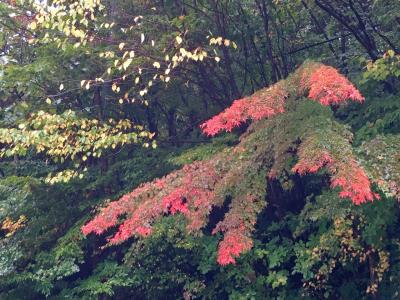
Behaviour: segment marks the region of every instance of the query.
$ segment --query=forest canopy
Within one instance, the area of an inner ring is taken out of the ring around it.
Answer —
[[[393,0],[335,0],[157,1],[59,0],[49,1],[3,0],[0,7],[0,299],[350,299],[396,299],[400,292],[400,87],[400,2]]]

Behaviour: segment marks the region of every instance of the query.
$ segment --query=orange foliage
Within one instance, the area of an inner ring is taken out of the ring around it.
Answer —
[[[212,208],[223,204],[225,195],[220,194],[226,185],[239,185],[245,168],[255,168],[251,161],[244,162],[241,155],[247,144],[241,143],[230,152],[231,158],[225,153],[218,154],[211,160],[193,163],[164,177],[142,185],[119,200],[108,205],[91,221],[81,228],[85,235],[91,233],[102,234],[108,229],[120,224],[117,233],[109,239],[109,243],[114,244],[122,242],[134,235],[144,237],[151,234],[153,223],[165,214],[182,213],[187,220],[187,232],[200,231],[207,223]],[[303,66],[291,77],[253,95],[233,102],[233,105],[200,126],[203,132],[211,137],[222,131],[229,131],[249,120],[258,120],[280,114],[284,112],[288,97],[296,99],[308,92],[308,97],[324,105],[339,104],[350,99],[360,102],[364,99],[356,88],[333,68],[316,63]],[[326,166],[332,177],[331,183],[332,187],[341,187],[340,197],[349,197],[356,204],[372,201],[375,196],[372,192],[369,180],[364,171],[356,162],[351,153],[351,147],[348,140],[342,138],[341,142],[347,147],[348,152],[345,156],[320,147],[319,143],[303,141],[298,150],[299,161],[292,170],[302,175],[308,172],[313,173]],[[225,235],[218,248],[218,264],[225,265],[235,263],[237,257],[252,247],[251,233],[254,229],[258,214],[265,204],[262,194],[257,196],[250,191],[246,197],[241,192],[232,201],[229,211],[213,230],[213,234],[219,232]]]

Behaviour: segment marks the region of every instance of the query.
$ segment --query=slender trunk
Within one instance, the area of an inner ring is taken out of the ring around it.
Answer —
[[[250,44],[252,48],[260,70],[260,74],[262,78],[264,86],[268,85],[268,80],[265,73],[263,60],[262,59],[260,52],[255,44],[253,31],[250,26],[248,20],[244,11],[243,7],[239,4],[238,7],[243,19],[244,24],[247,28],[247,30],[249,37]]]
[[[265,0],[256,0],[256,3],[262,17],[264,30],[265,34],[266,48],[266,54],[271,65],[272,70],[271,74],[272,82],[276,82],[282,78],[282,75],[277,63],[274,57],[273,50],[272,41],[270,37],[269,22],[269,12],[265,2]]]
[[[311,19],[317,28],[321,33],[324,36],[325,40],[328,44],[328,46],[330,50],[337,60],[339,61],[339,58],[335,50],[334,49],[333,45],[324,29],[321,25],[319,21],[314,14],[305,1],[306,0],[301,0],[303,6],[307,11],[311,18]]]
[[[241,95],[237,86],[236,81],[232,67],[233,62],[227,47],[222,47],[223,58],[223,63],[226,73],[228,77],[228,83],[231,89],[231,93],[234,99],[237,99],[241,97]],[[227,37],[226,28],[227,26],[225,14],[219,10],[218,0],[213,0],[212,3],[215,16],[215,21],[219,35],[225,38]]]
[[[341,31],[340,29],[341,35],[340,43],[341,55],[341,70],[343,74],[347,76],[348,74],[347,56],[346,49],[346,35],[343,26],[341,26]]]
[[[367,32],[366,28],[365,23],[355,7],[352,0],[349,1],[348,6],[345,10],[349,10],[353,13],[353,17],[346,15],[342,12],[344,8],[340,6],[336,8],[331,5],[332,2],[326,2],[322,0],[315,0],[316,5],[333,17],[341,24],[349,30],[354,36],[357,40],[364,48],[371,59],[375,61],[379,58],[379,52],[376,45],[375,41],[372,35]]]
[[[150,132],[155,134],[155,137],[159,136],[158,135],[158,131],[157,120],[153,107],[148,106],[146,110],[146,115],[148,126]]]
[[[176,145],[177,132],[176,123],[176,109],[174,108],[170,108],[167,113],[167,118],[168,134],[169,138],[172,142],[172,143]]]

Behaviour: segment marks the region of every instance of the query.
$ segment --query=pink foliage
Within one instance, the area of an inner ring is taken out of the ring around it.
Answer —
[[[236,258],[240,256],[243,253],[251,249],[253,244],[252,239],[247,236],[244,226],[243,226],[229,230],[225,233],[224,238],[220,243],[218,247],[217,262],[221,265],[236,264]]]
[[[303,175],[307,173],[315,173],[324,166],[328,166],[327,167],[332,176],[331,183],[331,187],[339,187],[342,189],[339,196],[343,198],[350,198],[354,204],[358,205],[379,198],[377,195],[372,192],[370,181],[365,172],[353,159],[346,159],[346,161],[333,160],[332,157],[327,151],[321,151],[320,153],[311,155],[305,153],[304,148],[306,147],[301,147],[299,153],[299,162],[293,167],[292,171]]]
[[[234,128],[239,126],[249,120],[258,120],[279,114],[285,112],[285,100],[288,96],[291,89],[290,84],[285,81],[281,81],[268,88],[265,88],[248,97],[234,101],[232,105],[200,126],[203,132],[209,136],[214,136],[222,131],[231,132]],[[295,95],[302,91],[309,91],[308,97],[326,106],[337,104],[350,100],[358,102],[364,101],[364,97],[360,93],[349,80],[338,72],[335,68],[319,64],[313,64],[313,66],[300,68],[297,72],[299,76],[299,81],[294,83],[297,85]]]
[[[330,166],[331,172],[333,173],[333,177],[331,183],[332,187],[340,186],[342,190],[339,195],[343,198],[350,198],[355,205],[359,205],[375,199],[379,199],[379,195],[373,193],[371,189],[371,185],[370,181],[365,172],[354,160],[344,162],[340,162]]]
[[[108,229],[119,224],[121,217],[126,216],[124,221],[119,225],[117,233],[112,237],[108,239],[110,244],[117,244],[122,242],[134,235],[141,236],[146,236],[152,233],[152,223],[159,218],[165,213],[175,214],[180,213],[184,214],[188,220],[188,231],[200,230],[206,223],[208,215],[212,208],[216,203],[213,191],[214,186],[219,181],[219,176],[215,170],[213,162],[198,162],[190,165],[186,165],[183,169],[172,173],[165,177],[143,185],[134,190],[133,192],[124,196],[119,200],[111,203],[105,208],[91,221],[82,227],[83,234],[87,235],[91,233],[102,234]]]
[[[308,97],[311,99],[319,102],[323,105],[328,106],[334,104],[338,104],[346,101],[351,99],[357,102],[364,102],[364,97],[360,93],[349,80],[338,72],[335,68],[328,66],[323,65],[314,70],[311,74],[309,78],[308,84],[309,93]]]
[[[233,264],[236,262],[236,258],[240,256],[243,253],[251,249],[253,245],[252,239],[250,237],[256,223],[256,220],[259,209],[255,203],[257,202],[257,198],[252,195],[248,195],[242,199],[237,199],[232,205],[229,212],[225,217],[223,221],[219,222],[212,232],[214,235],[218,232],[224,233],[224,239],[219,244],[217,258],[218,263],[222,265]]]
[[[183,188],[177,188],[172,192],[168,195],[163,198],[162,201],[162,206],[164,211],[170,211],[171,214],[176,214],[174,213],[180,212],[184,214],[188,214],[188,210],[187,203],[184,202],[185,195],[188,195],[187,191]]]
[[[269,88],[261,90],[253,95],[239,100],[235,100],[231,106],[219,114],[204,123],[200,126],[205,134],[209,136],[213,136],[224,130],[228,132],[232,131],[234,128],[239,126],[249,120],[258,120],[284,112],[284,102],[287,94],[282,84],[278,83]]]
[[[310,156],[302,157],[301,152],[300,154],[301,160],[293,167],[292,171],[295,172],[300,173],[298,174],[303,175],[309,172],[310,173],[314,173],[316,172],[325,165],[327,164],[331,164],[333,161],[330,155],[325,151],[324,151],[318,156]]]

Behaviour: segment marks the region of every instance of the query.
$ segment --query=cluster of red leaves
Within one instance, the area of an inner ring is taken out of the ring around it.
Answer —
[[[309,78],[303,78],[302,82],[307,85],[304,88],[309,90],[308,98],[319,102],[323,105],[327,106],[341,103],[351,99],[357,102],[363,102],[364,98],[351,82],[334,68],[329,66],[321,65],[310,73],[303,73]]]
[[[282,83],[280,82],[268,88],[263,89],[248,97],[234,101],[231,106],[219,114],[215,116],[201,125],[203,132],[209,136],[213,136],[224,130],[228,132],[231,132],[233,128],[237,127],[249,120],[258,120],[284,112],[284,102],[287,95]]]
[[[363,168],[358,165],[354,159],[349,160],[337,162],[329,167],[333,176],[331,182],[332,187],[340,186],[342,190],[339,195],[343,198],[350,198],[355,205],[359,205],[368,201],[372,201],[380,198],[378,194],[372,192],[371,187],[370,181]]]
[[[350,198],[355,205],[357,205],[378,199],[378,195],[372,192],[370,181],[365,172],[357,163],[353,158],[345,158],[345,160],[333,159],[331,154],[328,151],[316,148],[310,151],[309,145],[304,141],[299,150],[299,162],[293,167],[292,171],[303,175],[307,173],[315,173],[325,165],[332,176],[331,181],[331,187],[340,187],[341,189],[339,196],[343,198]]]
[[[207,223],[207,218],[212,208],[217,202],[215,198],[213,190],[220,177],[216,170],[213,162],[209,161],[205,162],[197,162],[186,166],[182,169],[172,173],[165,177],[143,185],[139,187],[129,194],[125,195],[119,200],[111,203],[106,207],[91,221],[82,227],[82,231],[85,236],[91,233],[102,234],[108,229],[117,225],[120,223],[120,217],[126,215],[125,220],[120,224],[117,232],[113,237],[109,239],[109,244],[115,244],[123,242],[133,235],[144,236],[151,234],[154,221],[159,218],[165,213],[175,214],[179,212],[185,215],[188,220],[187,231],[193,231],[201,229]]]
[[[187,165],[182,169],[172,173],[165,177],[143,185],[123,197],[119,200],[111,203],[106,207],[91,221],[82,227],[83,234],[87,235],[91,233],[102,234],[108,229],[120,224],[116,233],[107,241],[111,244],[118,244],[135,235],[145,237],[152,233],[152,223],[167,213],[172,214],[181,213],[187,218],[187,232],[193,232],[198,231],[207,224],[208,217],[213,206],[220,206],[223,202],[223,198],[218,197],[215,192],[217,184],[223,181],[224,171],[218,172],[215,165],[211,160]],[[259,210],[254,205],[256,198],[248,195],[247,199],[236,199],[232,204],[229,212],[222,221],[218,223],[212,234],[219,232],[223,233],[224,237],[218,248],[218,263],[225,265],[235,262],[235,258],[252,247],[251,233],[254,227]],[[125,217],[123,222],[121,224],[121,217]]]
[[[236,264],[236,258],[240,256],[243,253],[251,249],[253,245],[252,239],[248,236],[244,226],[243,225],[240,227],[231,229],[225,233],[224,238],[220,243],[218,247],[218,251],[217,262],[221,265]]]
[[[258,120],[279,114],[285,112],[285,100],[288,96],[293,84],[283,80],[268,88],[263,89],[250,96],[234,101],[232,105],[200,126],[203,132],[209,136],[214,136],[222,131],[231,132],[234,128],[239,126],[249,120]],[[361,102],[365,99],[349,80],[332,67],[314,63],[301,68],[295,72],[298,72],[292,77],[298,79],[294,83],[296,89],[295,94],[300,94],[304,91],[309,91],[308,97],[313,100],[317,101],[326,106],[337,104],[351,100]]]
[[[301,158],[297,164],[293,167],[292,171],[295,172],[300,173],[298,174],[303,175],[307,173],[314,173],[316,172],[320,169],[327,164],[331,164],[334,162],[333,161],[330,155],[327,151],[323,151],[317,156],[303,156],[301,152],[302,148],[300,148],[300,158]]]
[[[161,191],[167,178],[162,178],[153,183],[147,183],[139,187],[130,193],[125,195],[117,201],[112,202],[106,207],[91,221],[82,227],[82,231],[85,236],[92,232],[100,235],[108,229],[117,225],[121,216],[128,214],[129,216],[124,223],[120,225],[118,231],[113,238],[109,239],[109,243],[117,243],[125,240],[135,234],[142,236],[146,236],[151,233],[151,220],[162,213],[161,207],[152,204],[151,197],[145,199],[150,195],[154,194]],[[173,173],[168,176],[173,176]]]
[[[224,238],[219,244],[218,249],[217,260],[220,265],[236,264],[236,258],[243,253],[251,249],[253,245],[253,241],[250,237],[256,223],[257,216],[260,208],[256,203],[259,199],[252,195],[247,195],[247,197],[242,197],[239,199],[235,199],[230,208],[223,221],[219,222],[213,231],[213,234],[220,232],[224,233]]]

